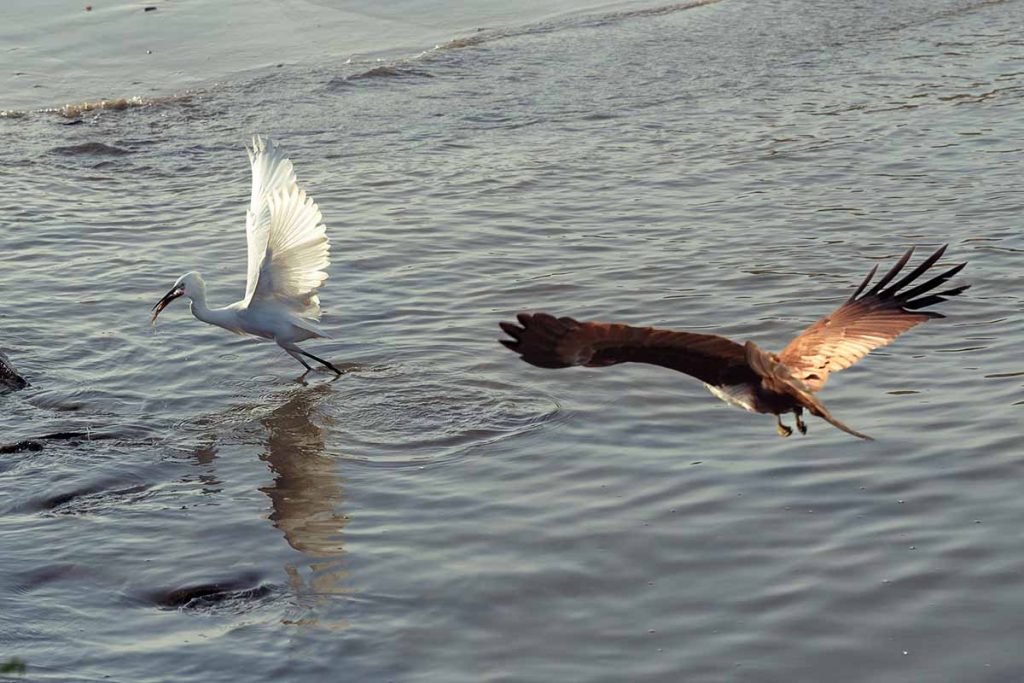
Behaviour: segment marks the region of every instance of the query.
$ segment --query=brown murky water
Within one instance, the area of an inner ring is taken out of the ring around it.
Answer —
[[[1023,672],[1018,643],[1024,605],[1022,377],[1024,54],[1022,2],[766,3],[725,0],[693,9],[574,15],[523,26],[510,22],[414,59],[379,64],[315,58],[233,78],[157,105],[84,111],[77,126],[46,112],[1,119],[0,345],[33,386],[0,396],[0,659],[15,655],[28,663],[27,681],[1011,681]],[[879,439],[864,444],[815,419],[806,438],[777,439],[770,418],[728,409],[688,378],[647,366],[548,372],[526,366],[496,343],[498,321],[524,309],[724,333],[774,348],[844,298],[872,264],[893,259],[908,246],[947,243],[974,287],[933,321],[831,381],[823,397],[839,418]],[[187,269],[203,271],[213,304],[234,301],[243,292],[248,165],[242,146],[254,131],[272,135],[291,153],[302,185],[319,201],[333,245],[332,275],[321,294],[332,339],[309,348],[349,368],[336,382],[322,373],[296,383],[299,367],[276,347],[204,326],[176,304],[150,329],[148,309]]]

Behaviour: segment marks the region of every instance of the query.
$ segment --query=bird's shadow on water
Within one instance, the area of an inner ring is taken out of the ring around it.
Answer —
[[[318,403],[331,394],[329,382],[292,392],[286,401],[260,420],[266,431],[266,447],[260,457],[268,466],[273,476],[272,484],[259,488],[271,502],[270,520],[291,547],[309,558],[309,576],[304,580],[300,566],[286,565],[290,585],[301,607],[311,610],[332,597],[348,593],[342,585],[347,574],[343,568],[344,547],[341,535],[349,517],[339,511],[345,495],[336,459],[325,453],[325,429],[313,422]],[[312,623],[308,618],[301,623]]]
[[[349,517],[340,511],[344,498],[344,483],[338,471],[338,459],[326,453],[326,430],[315,422],[319,404],[332,394],[329,381],[287,391],[284,401],[268,412],[259,414],[253,406],[241,407],[203,421],[223,428],[225,422],[237,424],[239,414],[249,414],[243,425],[246,431],[258,426],[265,441],[258,457],[269,469],[273,481],[257,489],[269,499],[270,511],[267,518],[282,535],[286,543],[309,561],[289,562],[283,568],[299,617],[281,619],[287,623],[335,628],[346,626],[345,622],[327,622],[314,615],[329,610],[329,602],[350,592],[345,586],[343,531]],[[173,588],[150,597],[162,608],[203,611],[220,610],[246,610],[269,595],[280,592],[277,585],[261,583],[257,576],[249,575]],[[217,458],[217,436],[210,436],[205,447],[194,451],[201,465],[211,467]]]

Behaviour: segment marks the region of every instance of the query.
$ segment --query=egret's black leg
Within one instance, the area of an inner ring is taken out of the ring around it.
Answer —
[[[303,376],[312,370],[312,367],[295,352],[299,349],[290,348],[283,346],[281,347],[292,357],[303,365],[305,369]]]
[[[314,360],[328,368],[339,376],[343,373],[332,364],[329,362],[301,349],[295,348],[299,353],[308,357]]]

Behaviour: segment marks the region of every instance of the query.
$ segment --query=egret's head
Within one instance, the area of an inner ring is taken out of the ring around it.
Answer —
[[[151,322],[155,323],[157,316],[173,301],[182,296],[187,296],[190,300],[201,292],[205,291],[205,284],[199,272],[191,271],[178,278],[174,285],[152,309],[153,313]]]

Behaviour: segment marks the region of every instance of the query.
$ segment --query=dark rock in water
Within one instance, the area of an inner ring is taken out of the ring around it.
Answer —
[[[3,352],[0,352],[0,387],[5,387],[16,390],[29,386],[29,382],[26,380],[15,371],[8,358]]]
[[[40,451],[43,449],[43,445],[39,442],[34,440],[27,440],[11,444],[0,446],[0,454],[7,454],[28,451]]]
[[[44,447],[43,441],[66,441],[73,445],[77,445],[83,442],[115,438],[112,434],[100,432],[80,432],[69,431],[65,432],[56,432],[44,435],[31,439],[9,444],[0,444],[0,454],[6,454],[29,451],[41,451]]]
[[[259,582],[259,578],[250,574],[205,584],[186,586],[150,595],[150,600],[160,607],[172,609],[197,609],[208,608],[222,603],[248,602],[261,599],[273,592],[273,587]]]

